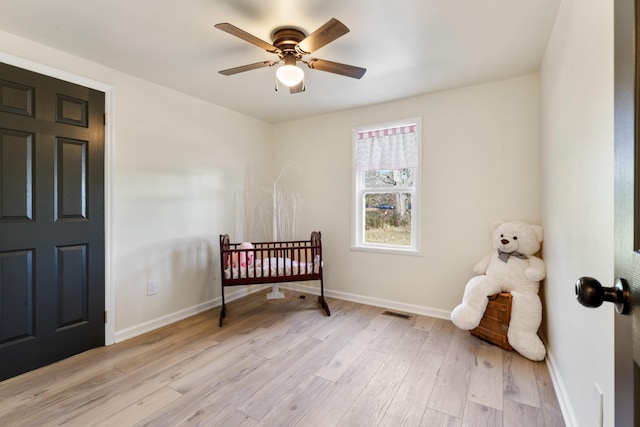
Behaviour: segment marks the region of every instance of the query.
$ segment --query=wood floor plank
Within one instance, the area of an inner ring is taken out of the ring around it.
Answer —
[[[321,318],[315,311],[315,308],[297,309],[287,314],[287,316],[280,321],[277,327],[271,327],[266,330],[260,338],[259,342],[252,346],[251,352],[267,359],[278,357],[289,347],[308,339],[308,335],[306,331]],[[309,310],[313,310],[313,314],[310,314]]]
[[[211,349],[217,347],[217,342],[204,340],[191,347],[184,347],[174,353],[151,359],[138,369],[124,376],[115,376],[107,383],[103,384],[101,388],[92,390],[84,394],[69,393],[52,408],[48,408],[42,416],[49,420],[56,420],[60,418],[60,422],[81,424],[95,418],[95,413],[102,413],[105,409],[116,411],[166,385],[182,373],[198,365],[197,361],[213,353]]]
[[[381,366],[388,356],[388,354],[366,349],[361,355],[338,380],[335,387],[330,395],[324,400],[316,400],[315,404],[299,422],[298,426],[313,427],[333,426],[337,424],[353,403]]]
[[[35,397],[41,399],[60,390],[71,388],[76,382],[85,380],[87,376],[107,370],[124,360],[160,348],[170,343],[201,332],[197,325],[206,323],[207,314],[201,314],[176,323],[112,346],[96,348],[57,362],[54,370],[46,367],[6,380],[0,388],[0,414],[23,403],[27,403]]]
[[[378,315],[370,320],[362,330],[356,333],[350,341],[332,357],[330,361],[316,372],[317,375],[332,381],[337,381],[343,373],[349,369],[352,365],[369,347],[392,321],[391,317],[382,315]]]
[[[239,411],[232,411],[228,416],[220,420],[215,424],[210,424],[213,425],[223,427],[252,427],[256,426],[259,422],[247,416]]]
[[[359,317],[363,320],[367,320],[367,319],[348,310],[343,310],[336,313],[332,313],[332,317],[323,317],[313,324],[307,331],[310,336],[322,340],[326,339],[337,331],[338,331],[353,319]]]
[[[534,371],[540,397],[541,408],[545,421],[545,425],[551,427],[551,426],[564,427],[565,425],[562,414],[549,372],[545,363],[542,362],[538,363],[534,363]]]
[[[504,417],[504,426],[511,426],[516,425],[520,427],[545,427],[545,423],[544,416],[540,408],[537,408],[514,401],[509,400],[505,400]]]
[[[144,352],[135,354],[128,357],[122,357],[120,361],[115,361],[114,366],[124,372],[132,372],[147,365],[150,360],[166,359],[169,364],[176,356],[191,350],[195,352],[204,350],[218,344],[220,342],[209,338],[210,334],[207,330],[207,332],[185,337],[185,339],[177,340],[173,342],[169,342],[158,348],[154,348]]]
[[[183,395],[168,387],[162,387],[141,399],[124,408],[114,412],[101,420],[96,419],[90,424],[96,427],[101,427],[124,426],[134,424],[167,405],[171,402],[181,397]],[[102,411],[106,414],[110,413]]]
[[[92,390],[82,394],[72,394],[67,396],[46,414],[46,418],[60,424],[81,425],[88,425],[92,420],[103,417],[105,413],[117,412],[126,407],[130,402],[139,400],[159,389],[168,385],[174,377],[187,370],[190,362],[207,354],[206,347],[205,351],[199,350],[194,350],[173,355],[179,362],[168,364],[166,359],[158,359],[135,371],[124,375],[104,384],[101,388]],[[261,361],[241,360],[236,362],[241,366],[245,363],[257,363]]]
[[[429,400],[428,407],[434,410],[448,414],[462,420],[467,399],[470,376],[476,347],[481,344],[479,340],[471,335],[466,331],[462,331],[452,326],[452,322],[444,321],[437,321],[434,330],[438,332],[443,329],[448,344],[443,363],[438,375],[434,389]],[[433,346],[429,340],[430,350],[441,351],[440,345]],[[430,335],[435,332],[431,330]]]
[[[423,417],[420,424],[420,427],[462,427],[462,419],[458,418],[427,408]]]
[[[234,412],[242,413],[238,409],[248,398],[264,388],[278,381],[290,366],[306,354],[313,353],[315,348],[323,342],[312,337],[303,342],[294,347],[290,347],[281,357],[265,360],[265,362],[234,383],[216,390],[215,400],[208,402],[205,408],[199,410],[207,415],[204,418],[206,425],[219,425]],[[194,390],[185,397],[198,401],[199,390]],[[280,396],[288,390],[284,388],[277,392],[276,397]],[[243,413],[248,418],[253,418]]]
[[[496,346],[483,343],[475,347],[475,351],[473,363],[471,369],[467,400],[501,411],[503,410],[503,383],[502,379],[503,367],[502,358],[504,350]]]
[[[456,329],[451,321],[440,319],[436,319],[430,333],[428,341],[432,353],[446,354],[449,348],[449,344]]]
[[[258,339],[265,329],[258,328],[245,334],[239,335],[233,339],[229,339],[234,343],[228,342],[224,349],[218,346],[210,348],[205,357],[201,357],[197,363],[192,363],[187,372],[182,372],[179,376],[174,378],[169,384],[173,389],[183,394],[196,387],[203,382],[206,382],[216,377],[231,364],[235,363],[248,357],[247,349],[251,346],[253,340]]]
[[[224,327],[218,328],[218,307],[109,347],[98,348],[0,383],[0,425],[14,427],[44,425],[93,426],[223,426],[296,425],[302,427],[346,425],[418,425],[425,426],[498,425],[520,426],[523,418],[529,425],[564,426],[562,415],[546,365],[522,358],[515,353],[502,351],[454,327],[450,321],[414,315],[407,321],[381,314],[385,309],[330,298],[333,316],[328,317],[319,309],[315,295],[299,298],[300,292],[287,291],[285,300],[273,302],[266,301],[265,290],[229,302]],[[500,404],[477,398],[488,394],[501,381],[503,385],[503,412],[488,406]],[[502,363],[502,371],[491,375],[485,362],[497,366]]]
[[[282,391],[295,387],[296,383],[307,376],[309,372],[315,372],[332,358],[336,351],[346,345],[354,334],[366,325],[367,320],[358,316],[354,316],[340,328],[335,331],[318,345],[314,354],[305,355],[296,361],[282,373],[282,377],[279,381],[269,384],[247,399],[238,409],[244,413],[256,419],[261,420],[273,405],[277,404],[278,396]],[[314,334],[313,338],[319,339]]]
[[[393,316],[383,315],[385,317],[390,317],[391,320],[388,324],[371,344],[369,347],[370,349],[390,354],[392,353],[400,341],[406,329],[412,326],[412,322],[407,319],[394,317]]]
[[[382,426],[415,426],[419,425],[427,408],[428,402],[438,377],[438,372],[444,360],[444,356],[430,352],[428,345],[423,345],[421,349],[396,393],[380,424]]]
[[[420,315],[415,318],[414,322],[413,327],[426,331],[431,331],[435,325],[437,320],[436,318]]]
[[[275,426],[279,426],[283,427],[296,425],[317,402],[325,402],[332,392],[336,387],[336,383],[314,375],[309,375],[308,377],[301,380],[295,388],[286,391],[277,403],[269,410],[257,425],[268,427]]]
[[[171,425],[179,425],[187,420],[199,417],[211,425],[217,425],[237,410],[238,406],[268,384],[275,382],[292,363],[306,354],[313,353],[314,348],[322,342],[315,339],[309,339],[295,347],[289,348],[287,354],[275,359],[267,359],[233,383],[228,383],[220,387],[204,382],[188,392],[182,397],[161,410],[148,417],[137,425],[144,426]],[[235,364],[230,365],[237,368]]]
[[[215,377],[184,394],[180,398],[173,401],[165,407],[155,412],[136,425],[154,426],[161,425],[167,425],[196,424],[201,422],[207,426],[206,419],[218,411],[210,406],[216,403],[218,394],[239,380],[249,372],[253,372],[261,366],[264,359],[249,353],[247,356],[231,365],[220,371],[220,375]]]
[[[83,398],[94,390],[100,388],[105,384],[109,384],[116,379],[121,379],[125,374],[114,368],[111,368],[98,374],[87,377],[84,381],[75,383],[73,388],[59,391],[48,395],[46,399],[35,399],[27,405],[22,405],[4,413],[0,416],[1,424],[13,426],[26,426],[37,425],[39,420],[47,420],[48,423],[57,418],[65,415],[65,401]]]
[[[428,403],[428,408],[462,419],[466,402],[470,372],[470,362],[466,360],[459,360],[446,357],[439,372],[437,381]]]
[[[521,426],[517,421],[514,423],[503,423],[503,412],[474,402],[468,402],[465,409],[462,423],[464,427],[510,427]]]
[[[377,425],[383,417],[392,400],[419,352],[428,337],[428,333],[409,327],[396,347],[373,377],[337,425],[347,426],[360,425]]]
[[[538,408],[541,406],[541,402],[534,369],[535,364],[544,362],[533,362],[527,359],[515,352],[509,352],[505,354],[504,374],[504,381],[505,399],[521,403]]]
[[[472,335],[467,331],[454,328],[446,353],[447,358],[453,358],[461,360],[467,360],[472,361],[475,355],[476,348],[485,342]]]

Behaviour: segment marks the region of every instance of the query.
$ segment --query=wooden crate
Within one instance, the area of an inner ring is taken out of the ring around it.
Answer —
[[[511,313],[512,297],[510,293],[506,292],[489,296],[489,301],[486,310],[478,327],[470,331],[472,335],[476,336],[509,351],[513,349],[508,341],[507,335]]]

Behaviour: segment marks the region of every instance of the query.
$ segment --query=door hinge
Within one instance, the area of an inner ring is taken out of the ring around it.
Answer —
[[[108,313],[106,309],[104,312],[104,323],[107,324],[108,317]]]
[[[103,116],[103,125],[106,125],[106,113],[104,113]]]

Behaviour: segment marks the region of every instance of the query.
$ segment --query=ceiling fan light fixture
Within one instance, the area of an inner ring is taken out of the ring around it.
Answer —
[[[285,64],[278,68],[276,72],[276,76],[281,83],[289,87],[295,86],[299,84],[304,78],[304,71],[295,65]]]

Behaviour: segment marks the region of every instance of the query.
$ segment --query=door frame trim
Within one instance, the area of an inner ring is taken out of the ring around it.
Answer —
[[[105,113],[107,118],[105,126],[105,174],[104,178],[105,192],[105,276],[105,309],[108,313],[107,320],[105,324],[105,345],[115,344],[115,288],[113,264],[113,238],[114,234],[113,195],[113,163],[115,151],[115,101],[115,89],[112,85],[29,60],[0,51],[0,62],[24,69],[100,91],[105,93]]]

